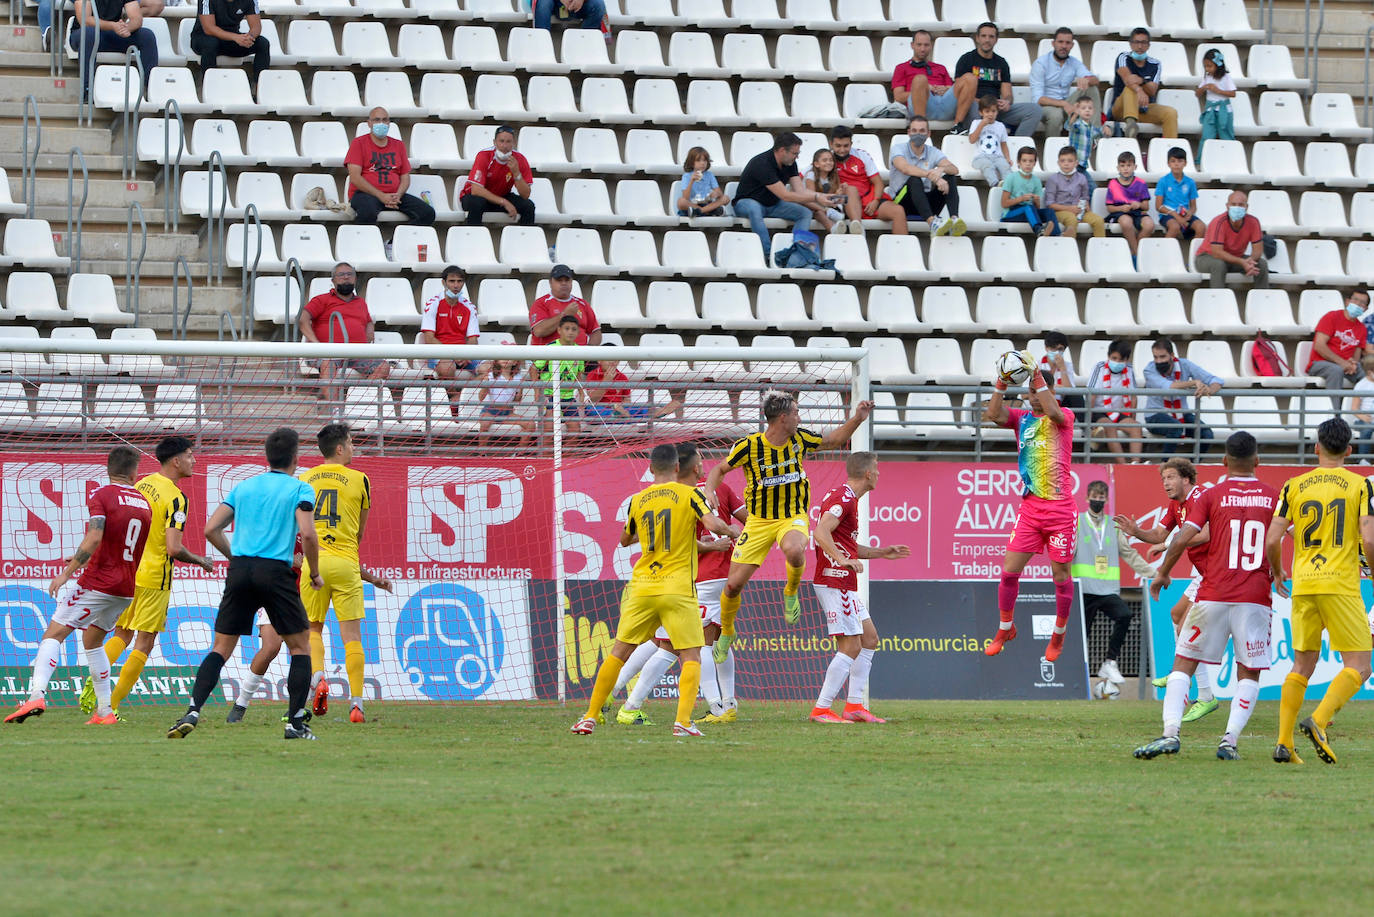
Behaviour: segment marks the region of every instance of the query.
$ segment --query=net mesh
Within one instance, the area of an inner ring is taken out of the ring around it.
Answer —
[[[603,367],[604,380],[568,370],[570,397],[556,418],[546,376],[558,368],[492,358],[469,365],[474,378],[438,378],[426,364],[395,360],[309,365],[295,359],[134,357],[44,359],[40,354],[7,353],[9,374],[0,379],[1,570],[0,701],[20,699],[27,690],[29,667],[56,602],[45,591],[85,531],[85,496],[106,481],[104,455],[114,444],[130,444],[144,453],[140,477],[158,469],[152,452],[159,438],[176,432],[195,441],[196,473],[179,483],[190,502],[186,546],[217,561],[214,573],[177,563],[167,624],[126,704],[185,703],[195,669],[209,646],[227,564],[203,540],[204,521],[235,484],[262,470],[261,445],[268,432],[284,424],[301,431],[301,468],[322,462],[312,436],[332,418],[350,423],[359,455],[352,465],[370,477],[372,505],[360,551],[362,566],[391,581],[392,590],[364,586],[365,699],[426,701],[584,698],[613,639],[620,594],[639,549],[618,546],[627,500],[648,481],[647,452],[656,443],[694,441],[710,468],[737,437],[761,428],[760,395],[771,387],[797,393],[804,426],[820,430],[844,421],[850,399],[850,363],[669,361]],[[797,627],[782,623],[782,559],[776,550],[745,590],[736,649],[738,698],[798,698],[815,693],[831,647],[809,588],[803,588],[803,620]],[[332,613],[324,629],[326,671],[335,696],[348,695],[344,644]],[[233,700],[261,643],[255,635],[244,638],[224,669],[226,694]],[[808,461],[814,502],[844,479],[841,455]],[[50,701],[72,702],[85,674],[75,637],[58,663],[73,667]],[[271,665],[257,699],[285,699],[287,660],[284,652]],[[554,427],[562,422],[561,463],[554,460]],[[726,482],[742,494],[743,475],[732,471]],[[675,694],[675,670],[657,693]]]

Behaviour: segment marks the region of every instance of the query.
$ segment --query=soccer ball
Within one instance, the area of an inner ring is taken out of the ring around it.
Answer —
[[[1092,689],[1092,694],[1095,699],[1116,700],[1120,697],[1120,688],[1108,679],[1099,679]]]
[[[1009,384],[1019,384],[1025,381],[1030,374],[1023,362],[1020,354],[1015,351],[1009,351],[1002,354],[997,361],[997,373],[1002,380]]]

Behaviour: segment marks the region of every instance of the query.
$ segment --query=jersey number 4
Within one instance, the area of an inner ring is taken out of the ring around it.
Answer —
[[[671,551],[671,510],[663,509],[656,514],[650,510],[642,514],[641,521],[641,527],[647,534],[647,552],[661,551]],[[658,545],[658,530],[655,525],[656,521],[662,530],[661,545]]]
[[[1265,526],[1261,520],[1234,520],[1230,520],[1230,548],[1228,562],[1228,568],[1234,570],[1253,571],[1259,569],[1262,561]]]
[[[314,510],[314,518],[317,522],[324,521],[328,527],[336,527],[341,519],[338,509],[338,491],[334,489],[321,489],[318,494]]]

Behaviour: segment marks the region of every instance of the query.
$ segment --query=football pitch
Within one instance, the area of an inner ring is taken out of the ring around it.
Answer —
[[[805,722],[806,704],[743,703],[740,723],[712,728],[704,739],[674,740],[669,702],[649,702],[655,727],[602,726],[589,738],[569,734],[576,706],[371,704],[366,725],[343,723],[338,706],[314,724],[320,742],[283,742],[277,704],[254,705],[242,726],[223,723],[224,706],[207,707],[199,730],[180,742],[162,737],[179,710],[134,707],[131,721],[114,728],[85,727],[78,711],[58,708],[24,725],[0,727],[0,757],[4,762],[4,913],[692,914],[1128,914],[1133,912],[1304,913],[1347,911],[1364,896],[1360,817],[1374,773],[1373,716],[1358,702],[1343,711],[1330,735],[1341,762],[1323,766],[1299,734],[1300,768],[1270,762],[1277,704],[1261,703],[1241,743],[1241,762],[1214,759],[1227,708],[1185,728],[1182,755],[1142,763],[1130,751],[1160,732],[1155,702],[878,702],[887,726],[822,726]]]

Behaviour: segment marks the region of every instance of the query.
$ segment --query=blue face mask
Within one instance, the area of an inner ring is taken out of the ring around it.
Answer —
[[[1227,213],[1230,220],[1234,222],[1239,222],[1246,216],[1247,208],[1243,206],[1231,206],[1227,208]]]
[[[1139,51],[1130,51],[1130,57],[1137,62],[1142,62],[1146,60],[1148,56],[1147,52]]]
[[[1121,361],[1114,361],[1110,360],[1106,363],[1109,369],[1112,373],[1119,373],[1124,369],[1126,364]]]
[[[384,123],[371,124],[370,128],[371,134],[378,139],[383,139],[387,137],[389,124]]]
[[[1346,310],[1348,315],[1353,319],[1359,319],[1364,313],[1364,308],[1357,304],[1352,302],[1346,304]]]

